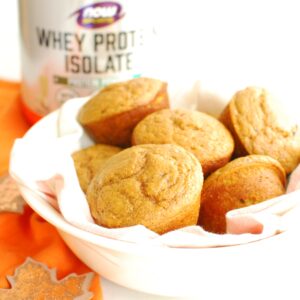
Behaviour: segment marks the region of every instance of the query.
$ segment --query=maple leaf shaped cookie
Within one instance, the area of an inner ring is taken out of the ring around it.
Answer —
[[[27,258],[25,262],[17,268],[13,276],[6,276],[11,285],[11,289],[0,289],[0,300],[9,300],[13,299],[24,300],[66,300],[72,299],[81,300],[91,299],[94,294],[88,290],[94,275],[93,273],[89,273],[81,275],[71,274],[61,280],[56,280],[56,273],[55,269],[49,269],[46,265],[29,258]]]

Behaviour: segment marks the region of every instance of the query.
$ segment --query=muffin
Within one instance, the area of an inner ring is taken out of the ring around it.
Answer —
[[[160,234],[183,227],[196,224],[199,215],[200,197],[203,181],[203,176],[201,166],[197,159],[192,154],[181,147],[174,145],[140,145],[128,148],[110,158],[102,169],[93,179],[87,190],[87,200],[93,217],[96,223],[107,228],[117,228],[140,224]]]
[[[156,79],[146,78],[137,78],[124,82],[116,83],[105,87],[96,95],[89,100],[80,110],[78,116],[78,121],[86,131],[97,143],[101,143],[120,146],[129,146],[132,131],[136,124],[147,115],[158,110],[169,107],[169,101],[166,83]]]
[[[288,174],[300,163],[300,135],[299,130],[296,125],[289,124],[289,122],[278,108],[276,101],[272,95],[262,88],[253,87],[249,87],[236,93],[231,100],[229,104],[225,109],[220,117],[220,121],[231,131],[235,141],[235,147],[234,156],[237,157],[252,154],[268,155],[278,160],[282,165]]]
[[[227,163],[230,159],[234,149],[234,142],[230,133],[222,123],[215,118],[207,114],[197,111],[178,109],[175,110],[166,109],[153,113],[142,120],[135,128],[132,135],[132,144],[136,145],[141,144],[176,144],[183,147],[194,154],[200,162],[205,176]]]
[[[88,186],[92,179],[107,159],[124,149],[113,146],[101,144],[97,144],[81,150],[74,152],[72,155],[73,160],[76,171],[80,185],[85,194]]]
[[[212,174],[205,180],[201,196],[201,207],[199,217],[199,223],[205,230],[216,233],[226,233],[226,221],[225,216],[227,212],[231,210],[248,206],[254,204],[276,197],[285,193],[286,177],[284,169],[279,162],[269,156],[259,155],[251,155],[239,158],[232,161]]]

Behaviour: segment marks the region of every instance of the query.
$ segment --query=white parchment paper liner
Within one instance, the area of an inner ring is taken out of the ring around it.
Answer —
[[[290,179],[287,194],[252,206],[228,212],[226,216],[227,222],[227,234],[220,235],[206,232],[199,226],[190,226],[160,235],[155,233],[141,225],[116,229],[108,229],[95,224],[91,216],[85,196],[81,190],[71,156],[71,152],[94,144],[84,132],[76,120],[76,116],[79,109],[87,99],[79,98],[65,103],[58,112],[57,125],[57,138],[49,139],[44,136],[36,137],[32,136],[16,140],[11,153],[10,170],[11,175],[19,185],[24,186],[31,190],[40,201],[47,201],[59,211],[67,222],[83,230],[106,237],[134,243],[146,243],[158,246],[181,247],[213,247],[243,244],[267,238],[293,228],[299,227],[300,223],[300,166],[295,170]],[[209,113],[218,112],[225,106],[228,100],[208,92],[202,88],[199,82],[195,82],[187,89],[173,89],[171,96],[172,107],[186,107],[194,109],[198,108]]]

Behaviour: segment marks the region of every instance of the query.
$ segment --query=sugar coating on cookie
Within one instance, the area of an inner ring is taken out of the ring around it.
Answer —
[[[196,224],[199,215],[200,197],[203,181],[203,175],[200,163],[192,154],[181,147],[174,145],[139,145],[127,149],[109,159],[102,170],[93,179],[87,191],[87,198],[93,218],[97,224],[110,228],[117,228],[141,224],[160,234],[182,227]]]

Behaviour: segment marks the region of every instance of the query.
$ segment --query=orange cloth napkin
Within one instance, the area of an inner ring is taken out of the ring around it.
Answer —
[[[6,172],[7,172],[9,161],[9,154],[13,143],[15,138],[20,137],[24,134],[29,127],[29,125],[23,117],[22,114],[19,101],[20,91],[19,93],[20,88],[19,84],[10,82],[0,81],[0,176]]]
[[[4,201],[7,194],[3,193],[4,187],[0,188],[0,282],[0,294],[8,292],[2,289],[12,289],[13,287],[7,276],[12,276],[17,273],[22,274],[17,270],[23,267],[26,259],[31,259],[39,265],[41,263],[45,270],[49,270],[56,269],[56,278],[52,280],[54,285],[72,274],[78,275],[92,272],[92,276],[87,290],[93,293],[92,299],[102,299],[102,294],[98,275],[94,273],[73,254],[65,244],[54,227],[39,216],[28,206],[24,204],[23,212],[9,212],[1,211],[1,201]],[[23,117],[20,106],[20,85],[16,83],[0,81],[0,176],[6,175],[8,167],[10,151],[15,138],[20,137],[25,133],[29,126]],[[32,288],[32,296],[37,287],[34,281],[31,286],[26,279],[19,283],[19,287],[23,285],[24,290]],[[60,289],[56,289],[58,297],[63,292],[60,299],[73,299],[66,297],[69,291]],[[73,293],[75,288],[71,283],[66,285],[66,289],[70,289]],[[2,183],[10,181],[2,176]],[[22,281],[22,276],[17,276],[16,280]],[[27,267],[27,272],[33,272],[28,266]],[[44,299],[42,295],[39,295],[39,299]]]

